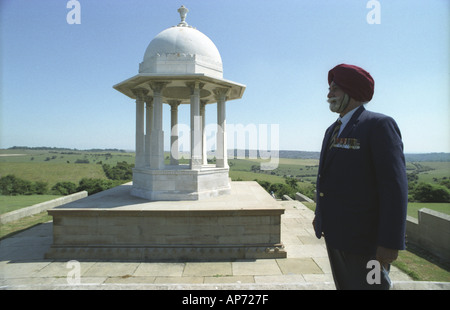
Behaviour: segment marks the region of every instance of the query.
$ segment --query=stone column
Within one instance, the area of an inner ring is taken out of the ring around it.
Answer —
[[[153,97],[149,96],[145,96],[146,110],[146,124],[145,145],[145,165],[146,167],[150,167],[151,147],[151,135],[153,123]]]
[[[178,165],[179,163],[178,158],[179,160],[178,139],[178,106],[180,105],[181,101],[182,100],[171,100],[167,102],[171,107],[171,138],[170,159],[170,164],[173,165]]]
[[[207,148],[206,139],[205,127],[206,123],[206,105],[208,101],[209,100],[200,100],[200,112],[202,124],[202,161],[203,165],[207,165],[207,151],[206,146]]]
[[[145,138],[144,127],[145,121],[144,116],[145,118],[144,107],[144,101],[147,90],[139,88],[132,90],[134,95],[136,96],[136,138],[135,153],[136,151],[135,158],[135,168],[141,168],[145,166]]]
[[[169,82],[150,82],[149,85],[153,91],[153,124],[151,132],[150,163],[151,170],[152,169],[160,170],[164,169],[164,135],[162,122],[163,120],[163,99],[162,92],[164,88]]]
[[[216,168],[228,168],[227,155],[227,148],[226,125],[226,107],[225,107],[227,96],[229,89],[225,88],[216,88],[214,91],[215,97],[217,101],[217,134],[216,145]]]
[[[191,118],[191,156],[190,169],[201,169],[203,161],[202,156],[202,128],[200,110],[200,91],[204,84],[204,83],[195,82],[193,83],[185,83],[191,90],[190,106]]]

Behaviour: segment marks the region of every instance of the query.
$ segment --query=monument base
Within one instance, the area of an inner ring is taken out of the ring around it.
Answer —
[[[231,190],[229,178],[229,168],[216,168],[215,165],[206,165],[197,170],[191,170],[188,166],[182,165],[176,166],[166,166],[166,169],[156,170],[141,168],[137,168],[133,169],[133,186],[131,191],[131,195],[150,200],[165,200],[170,201],[197,200],[229,194]]]
[[[53,243],[46,257],[56,259],[138,260],[143,261],[174,261],[187,260],[191,261],[278,258],[286,258],[286,253],[281,242],[281,217],[285,211],[257,182],[231,182],[231,194],[197,201],[150,201],[130,195],[133,187],[131,183],[123,185],[48,211],[53,217]]]

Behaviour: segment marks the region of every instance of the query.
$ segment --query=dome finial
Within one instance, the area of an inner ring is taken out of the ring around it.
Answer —
[[[189,25],[185,22],[186,16],[189,11],[183,4],[177,11],[180,13],[181,22],[177,25],[180,26],[187,26]]]

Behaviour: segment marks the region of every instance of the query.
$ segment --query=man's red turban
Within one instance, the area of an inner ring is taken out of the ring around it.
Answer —
[[[352,98],[358,101],[363,102],[367,102],[371,100],[373,96],[374,90],[374,81],[372,77],[368,72],[361,68],[353,65],[344,64],[340,64],[335,67],[329,71],[328,76],[328,81],[329,85],[333,82]]]

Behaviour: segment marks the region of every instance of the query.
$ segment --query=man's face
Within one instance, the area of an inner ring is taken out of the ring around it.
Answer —
[[[329,89],[328,98],[329,107],[332,112],[340,113],[341,112],[345,109],[348,104],[349,99],[342,89],[337,86],[333,81],[330,85]]]

